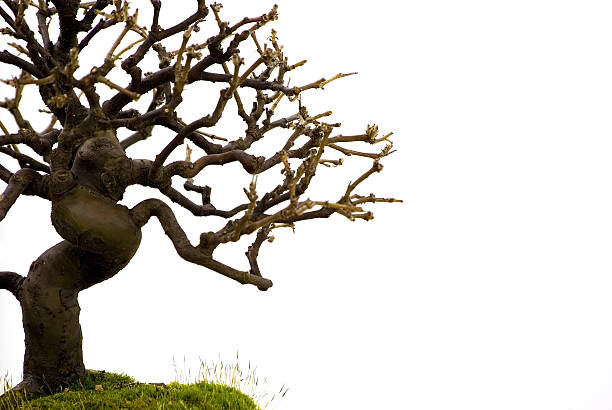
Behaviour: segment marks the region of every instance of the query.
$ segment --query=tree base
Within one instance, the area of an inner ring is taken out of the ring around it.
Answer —
[[[23,380],[17,385],[0,396],[0,408],[5,408],[2,406],[16,406],[24,401],[31,400],[48,395],[52,392],[44,386],[39,380],[32,376],[25,376]]]

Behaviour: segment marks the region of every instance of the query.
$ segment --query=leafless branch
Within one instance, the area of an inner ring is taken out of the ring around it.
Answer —
[[[8,184],[0,198],[0,221],[2,221],[19,196],[30,188],[29,193],[35,194],[46,198],[47,196],[41,188],[42,184],[42,178],[35,170],[25,168],[18,171],[12,175],[8,182]]]
[[[38,161],[22,153],[9,148],[4,147],[0,147],[0,152],[12,157],[19,161],[20,164],[24,164],[28,167],[38,171],[46,172],[47,174],[51,172],[49,166]]]
[[[0,62],[9,64],[18,67],[34,76],[38,78],[44,77],[44,73],[39,70],[37,66],[18,57],[5,50],[0,52]]]
[[[185,233],[178,223],[170,207],[160,200],[154,199],[148,199],[138,204],[131,210],[134,220],[138,226],[142,226],[147,223],[151,216],[156,216],[163,228],[165,233],[171,240],[178,254],[184,259],[195,264],[203,266],[232,279],[237,281],[242,284],[251,284],[256,286],[261,290],[266,290],[273,285],[270,280],[263,278],[259,275],[254,275],[244,271],[240,271],[213,259],[212,255],[215,245],[206,242],[194,247],[189,241]]]
[[[0,273],[0,289],[8,290],[10,292],[17,298],[19,298],[18,293],[22,283],[25,279],[25,277],[13,272],[4,271]]]

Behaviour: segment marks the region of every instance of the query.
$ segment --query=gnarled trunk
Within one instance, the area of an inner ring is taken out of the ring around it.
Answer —
[[[78,302],[78,292],[111,277],[126,265],[129,259],[123,258],[110,258],[84,251],[67,241],[63,241],[46,251],[32,264],[28,275],[22,283],[16,295],[21,305],[25,336],[24,379],[14,390],[24,390],[33,395],[52,393],[83,378],[85,374],[82,349],[82,335],[79,320],[80,308]],[[137,235],[129,241],[137,244],[141,238]],[[130,258],[136,250],[131,249]]]
[[[0,272],[0,288],[10,290],[17,298],[21,304],[25,337],[24,380],[12,390],[25,391],[33,395],[52,393],[85,377],[82,347],[82,334],[79,321],[80,308],[78,302],[78,293],[113,276],[129,263],[138,248],[141,238],[141,231],[128,208],[117,203],[126,188],[122,180],[129,177],[124,166],[127,158],[116,137],[112,131],[97,131],[92,125],[91,136],[78,148],[70,170],[61,169],[52,173],[48,188],[52,205],[51,218],[54,228],[64,240],[46,251],[32,264],[26,278],[11,272]]]
[[[31,266],[28,276],[24,281],[18,295],[21,304],[25,336],[24,379],[14,390],[27,390],[29,394],[50,393],[62,386],[67,386],[84,377],[85,373],[82,349],[82,335],[79,320],[80,309],[77,298],[81,286],[77,278],[80,276],[80,270],[75,257],[78,252],[74,246],[64,240],[41,255]]]
[[[53,201],[51,217],[54,227],[65,240],[47,250],[32,264],[27,277],[16,286],[15,295],[21,304],[25,337],[24,380],[13,390],[26,390],[33,395],[50,393],[81,379],[85,376],[82,348],[82,336],[79,319],[78,293],[113,276],[128,264],[138,248],[141,237],[140,228],[136,225],[128,208],[105,196],[90,187],[77,184]]]

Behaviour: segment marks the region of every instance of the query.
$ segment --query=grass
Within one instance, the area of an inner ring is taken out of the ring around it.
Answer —
[[[0,409],[20,410],[25,409],[191,409],[214,410],[264,410],[275,407],[287,391],[283,386],[278,394],[269,397],[262,389],[266,384],[265,379],[260,381],[256,374],[255,369],[251,369],[250,364],[247,372],[243,372],[238,364],[225,365],[220,361],[212,366],[208,366],[202,361],[195,383],[189,383],[188,380],[193,380],[189,371],[176,372],[177,380],[167,385],[160,383],[153,384],[139,383],[129,376],[102,371],[88,371],[85,380],[55,395],[29,400],[21,394],[9,393],[0,400]],[[8,377],[4,377],[4,391],[8,390]]]
[[[242,369],[239,365],[239,358],[237,352],[236,357],[236,362],[224,364],[221,359],[211,364],[201,359],[199,368],[195,380],[199,382],[206,382],[220,384],[232,387],[254,399],[255,403],[263,410],[272,410],[278,408],[280,402],[289,389],[284,385],[279,389],[277,393],[270,395],[268,383],[266,379],[257,376],[257,369],[252,367],[250,361],[246,370]],[[175,379],[180,383],[188,383],[194,378],[185,363],[180,371],[178,367],[174,362],[175,374]]]

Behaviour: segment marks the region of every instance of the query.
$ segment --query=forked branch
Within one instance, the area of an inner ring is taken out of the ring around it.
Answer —
[[[156,199],[148,199],[138,204],[131,210],[134,221],[138,226],[144,226],[153,215],[157,217],[165,233],[170,239],[180,257],[195,264],[206,267],[214,271],[232,279],[242,284],[250,284],[254,285],[261,290],[266,290],[272,286],[272,282],[269,280],[245,271],[241,271],[233,268],[213,259],[212,253],[216,244],[208,242],[201,243],[199,246],[195,247],[190,243],[184,231],[177,221],[170,207],[160,200]]]

